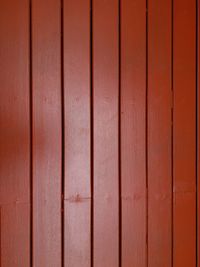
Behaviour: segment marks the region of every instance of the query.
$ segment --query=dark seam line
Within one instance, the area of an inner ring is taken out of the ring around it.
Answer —
[[[171,102],[172,100],[171,107],[171,266],[173,267],[174,263],[174,223],[173,225],[174,219],[174,195],[173,191],[174,185],[174,127],[173,129],[174,125],[174,4],[173,0],[171,0],[171,91],[172,97]]]
[[[149,211],[148,206],[148,0],[146,0],[146,97],[145,102],[146,100],[145,107],[145,146],[145,150],[146,156],[145,154],[146,176],[146,266],[148,267],[148,251],[148,211]]]
[[[121,197],[122,193],[121,174],[121,0],[118,0],[118,73],[119,77],[118,84],[118,178],[119,176],[118,180],[119,186],[118,184],[119,196],[118,198],[119,202],[119,241],[118,239],[119,245],[119,267],[121,267],[122,263],[122,201]]]
[[[64,224],[64,214],[65,216],[64,209],[64,201],[65,181],[65,118],[64,97],[64,15],[63,17],[64,9],[64,0],[61,0],[60,5],[60,49],[61,69],[61,119],[61,155],[61,205],[61,263],[62,267],[64,267],[65,263],[64,251],[65,249],[64,243],[65,239]]]
[[[94,151],[93,152],[94,142],[94,133],[93,129],[94,123],[93,98],[93,0],[90,0],[90,49],[90,98],[90,161],[91,167],[90,171],[91,193],[91,215],[90,221],[91,219],[91,225],[90,229],[91,233],[90,232],[91,237],[90,252],[90,263],[91,267],[93,267],[93,256],[94,232],[94,161],[93,157]]]
[[[30,126],[30,152],[30,266],[32,267],[33,265],[33,80],[32,73],[33,69],[32,54],[33,53],[32,48],[32,0],[30,0],[29,3],[29,91],[29,106]]]
[[[198,267],[199,256],[198,254],[199,244],[198,235],[199,231],[198,229],[199,217],[198,213],[199,203],[199,194],[198,190],[199,182],[198,172],[199,168],[199,162],[198,164],[199,159],[198,152],[199,140],[198,136],[199,130],[199,126],[198,122],[199,116],[199,99],[198,101],[199,93],[198,91],[199,79],[198,75],[199,71],[199,52],[198,48],[199,40],[199,32],[198,34],[199,26],[199,19],[198,14],[199,16],[199,12],[198,8],[199,8],[198,0],[196,0],[196,266]]]

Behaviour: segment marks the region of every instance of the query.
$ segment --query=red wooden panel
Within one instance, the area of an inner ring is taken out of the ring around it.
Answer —
[[[64,91],[65,99],[64,103],[65,115],[65,226],[65,266],[70,267],[82,266],[85,267],[90,267],[90,253],[91,247],[90,220],[91,216],[90,211],[91,186],[90,182],[91,178],[90,161],[90,72],[90,0],[66,0],[64,3]]]
[[[32,42],[33,70],[33,163],[33,262],[34,266],[51,267],[57,267],[61,266],[61,86],[60,37],[60,2],[56,0],[33,0],[32,11]]]
[[[172,136],[171,121],[172,95],[171,58],[172,52],[171,47],[172,27],[171,23],[172,13],[171,1],[165,0],[161,1],[157,0],[150,0],[148,4],[148,99],[148,127],[147,131],[148,137],[148,145],[147,149],[148,157],[148,267],[167,267],[171,266],[172,258],[172,200]]]
[[[174,247],[174,267],[184,267],[188,266],[192,267],[196,266],[196,181],[196,115],[196,30],[196,0],[175,0],[174,3],[174,84]]]
[[[118,266],[119,234],[118,184],[119,177],[118,170],[118,85],[118,0],[113,0],[109,1],[93,0],[93,7],[93,81],[94,131],[94,223],[93,227],[94,233],[94,267],[105,267]]]
[[[29,201],[30,195],[30,163],[29,138],[30,134],[29,129],[29,34],[29,5],[27,0],[16,1],[2,0],[0,3],[0,79],[1,86],[0,93],[0,124],[1,128],[0,135],[0,184],[1,232],[1,246],[0,265],[10,267],[14,266],[19,267],[24,267],[29,266],[30,258],[30,251],[29,240],[30,232],[29,225],[30,219],[29,215],[30,211]]]
[[[1,205],[1,220],[0,224],[1,232],[0,236],[1,238],[1,261],[0,266],[3,267],[12,267],[10,266],[25,267],[30,266],[30,245],[29,247],[30,241],[30,226],[29,228],[30,222],[30,207],[29,203],[21,202],[11,203]]]
[[[122,214],[122,267],[128,267],[133,266],[142,267],[146,267],[146,176],[145,136],[146,120],[145,116],[146,92],[146,1],[142,0],[134,1],[125,0],[121,2],[121,156]]]

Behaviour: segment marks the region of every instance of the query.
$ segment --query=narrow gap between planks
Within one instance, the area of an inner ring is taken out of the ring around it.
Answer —
[[[174,228],[173,224],[174,220],[174,195],[173,191],[174,183],[174,2],[175,1],[171,0],[171,266],[173,267],[174,263]]]
[[[64,267],[65,263],[64,251],[65,249],[64,243],[65,238],[64,227],[64,218],[65,214],[64,209],[64,198],[65,178],[65,117],[64,96],[64,0],[60,0],[60,50],[61,70],[60,68],[61,74],[61,154],[62,152],[61,159],[61,266]]]
[[[32,84],[33,80],[32,73],[33,64],[32,59],[32,0],[29,0],[29,91],[29,105],[30,111],[29,109],[30,123],[30,130],[29,128],[30,134],[30,182],[30,266],[32,267],[33,265],[33,91]]]
[[[198,227],[199,223],[199,212],[198,214],[199,208],[199,191],[198,193],[199,185],[199,139],[199,93],[199,2],[200,1],[196,0],[196,265],[197,267],[200,265],[199,252],[199,231]]]
[[[119,204],[119,253],[119,267],[121,267],[122,263],[122,193],[121,195],[122,190],[121,185],[122,187],[121,178],[121,0],[118,0],[118,78],[119,76],[118,81],[118,173],[119,179],[118,177],[119,189],[119,198],[118,196]]]
[[[90,266],[93,267],[93,247],[94,239],[93,235],[94,231],[94,216],[93,218],[94,212],[94,202],[93,204],[94,198],[94,162],[93,158],[94,150],[93,152],[94,143],[93,122],[94,118],[93,103],[93,0],[90,0],[90,49],[90,98],[90,163],[91,167],[90,172],[90,176],[91,189],[90,187],[91,193],[91,216],[90,221],[91,219],[90,226],[90,235],[91,240],[90,249]]]
[[[145,161],[146,169],[146,267],[148,267],[148,228],[148,189],[148,0],[146,0],[146,97],[145,102],[146,100],[145,107],[145,129],[146,127],[145,134],[145,149],[146,157]]]

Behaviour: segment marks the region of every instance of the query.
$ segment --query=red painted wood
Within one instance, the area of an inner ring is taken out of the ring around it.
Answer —
[[[90,133],[90,0],[85,0],[71,1],[66,0],[64,3],[64,79],[65,129],[65,222],[64,226],[65,246],[65,266],[70,267],[82,266],[83,267],[90,267],[91,235],[91,215],[90,211],[91,203],[91,176]]]
[[[167,267],[171,266],[172,258],[172,182],[172,134],[171,123],[172,115],[171,111],[172,105],[172,83],[171,70],[172,64],[171,60],[172,52],[172,24],[172,10],[171,1],[150,0],[148,4],[148,92],[148,126],[147,133],[148,145],[147,149],[148,161],[148,267]]]
[[[197,239],[197,205],[196,192],[197,188],[196,179],[199,174],[199,163],[196,167],[196,157],[200,145],[196,143],[196,118],[200,124],[199,105],[197,111],[196,87],[199,82],[196,78],[196,48],[196,0],[147,0],[112,0],[108,1],[98,0],[48,0],[23,0],[19,1],[1,0],[0,5],[0,121],[0,263],[0,267],[59,267],[63,266],[70,267],[118,267],[196,267]],[[30,208],[31,189],[33,198],[32,215]],[[32,19],[30,26],[30,3]]]
[[[29,237],[30,233],[29,224],[29,217],[30,207],[29,203],[30,193],[30,177],[29,132],[29,56],[29,5],[27,0],[16,1],[2,0],[0,4],[0,81],[1,85],[0,90],[0,190],[0,205],[1,213],[0,230],[1,242],[0,265],[8,267],[16,266],[17,267],[24,267],[29,266],[30,258],[30,254]]]
[[[184,1],[176,0],[174,3],[174,247],[174,267],[196,266],[196,169],[196,111],[196,39],[196,0],[182,0]]]
[[[60,3],[56,0],[44,1],[46,0],[32,0],[32,43],[33,65],[33,159],[33,265],[39,267],[57,267],[61,266],[61,91],[60,32]]]
[[[118,266],[119,234],[119,230],[118,185],[119,176],[118,169],[118,103],[119,99],[118,94],[118,88],[119,84],[118,77],[118,0],[113,0],[109,1],[95,0],[93,2],[93,92],[94,100],[93,104],[94,108],[94,194],[94,223],[93,227],[94,233],[94,248],[93,252],[94,258],[94,267],[105,267]]]
[[[1,205],[1,261],[0,266],[2,267],[6,266],[11,267],[9,266],[25,267],[30,266],[30,236],[30,216],[29,218],[30,210],[30,206],[28,202],[11,202],[13,203],[8,203]]]
[[[145,136],[146,120],[145,116],[146,94],[146,1],[135,1],[125,0],[121,2],[121,168],[122,200],[122,267],[128,267],[133,266],[142,267],[146,267],[146,189],[146,151]]]

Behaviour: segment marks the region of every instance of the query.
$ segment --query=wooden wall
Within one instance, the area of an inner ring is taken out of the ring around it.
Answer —
[[[198,0],[11,0],[0,0],[0,249],[0,267],[195,267],[200,266],[198,236],[200,224],[197,211],[200,205],[197,188],[199,189],[199,135],[198,131],[200,123],[199,100],[200,24],[197,16],[199,8]]]

